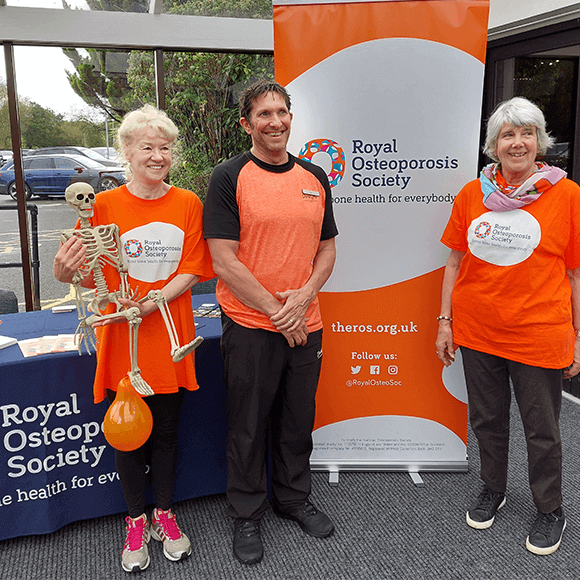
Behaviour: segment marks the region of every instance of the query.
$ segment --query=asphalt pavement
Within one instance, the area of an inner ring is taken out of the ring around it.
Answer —
[[[74,227],[77,217],[76,213],[67,205],[63,197],[33,197],[28,203],[36,206],[38,210],[38,244],[40,268],[40,303],[42,309],[49,309],[56,305],[74,304],[74,297],[70,285],[64,284],[54,279],[52,272],[53,260],[59,246],[60,232],[65,229],[70,229]],[[4,211],[4,207],[16,207],[16,202],[8,196],[0,195],[0,264],[22,262],[18,217],[17,209]],[[25,302],[24,282],[22,267],[3,268],[3,266],[0,270],[0,289],[13,291],[17,296],[20,312],[26,311]]]

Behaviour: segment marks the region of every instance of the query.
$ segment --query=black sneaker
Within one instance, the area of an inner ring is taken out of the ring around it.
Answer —
[[[488,528],[493,524],[496,513],[500,508],[504,506],[506,502],[506,494],[493,492],[486,486],[479,495],[477,500],[473,507],[466,514],[466,523],[473,528],[480,529],[484,529]]]
[[[263,548],[260,533],[260,521],[241,519],[236,519],[233,543],[233,550],[234,554],[238,560],[247,565],[259,563],[263,557]]]
[[[328,516],[319,510],[311,502],[307,501],[297,507],[283,510],[274,506],[274,511],[277,516],[286,519],[296,521],[304,532],[314,537],[321,538],[327,537],[333,534],[334,530],[334,525]]]
[[[526,548],[531,552],[538,555],[547,555],[553,553],[559,548],[566,524],[566,520],[564,516],[562,506],[549,514],[545,514],[539,511],[535,521],[532,526],[526,541]]]

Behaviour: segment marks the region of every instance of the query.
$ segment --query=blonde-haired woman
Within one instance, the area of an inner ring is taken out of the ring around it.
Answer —
[[[161,290],[167,300],[181,344],[190,343],[195,335],[190,289],[198,281],[213,278],[213,273],[202,229],[202,205],[195,193],[172,186],[165,182],[171,166],[178,129],[164,112],[147,105],[126,115],[118,131],[118,143],[121,155],[127,164],[130,180],[125,186],[97,194],[92,225],[116,223],[119,227],[131,288],[144,298],[150,290]],[[190,541],[180,529],[171,508],[176,468],[179,413],[185,390],[197,390],[193,355],[177,363],[172,362],[170,341],[160,311],[153,300],[138,301],[134,300],[120,300],[127,308],[137,306],[140,312],[138,363],[143,377],[156,394],[144,399],[153,414],[153,431],[147,443],[137,450],[128,452],[115,451],[115,460],[128,508],[126,538],[121,557],[123,569],[128,572],[145,570],[150,561],[147,543],[151,535],[163,542],[164,556],[176,562],[191,554]],[[108,320],[98,328],[97,368],[94,386],[95,401],[114,400],[117,384],[130,368],[128,325]],[[86,251],[78,238],[73,237],[59,248],[53,269],[58,280],[69,283]],[[155,504],[150,524],[145,508],[146,468],[149,464]],[[108,288],[119,288],[119,276],[115,268],[106,266],[105,274]]]

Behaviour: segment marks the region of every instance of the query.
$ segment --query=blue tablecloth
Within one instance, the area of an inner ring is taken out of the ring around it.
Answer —
[[[71,522],[126,511],[121,485],[117,477],[112,449],[107,443],[102,432],[102,423],[108,404],[94,405],[92,387],[97,357],[73,352],[48,354],[24,358],[18,345],[0,349],[0,422],[2,443],[0,447],[0,516],[6,525],[0,527],[0,540],[26,535],[49,533]],[[205,339],[195,352],[196,371],[200,389],[185,395],[180,424],[180,451],[174,501],[225,492],[226,484],[225,438],[227,429],[222,361],[219,346],[221,323],[220,318],[196,317],[197,333]],[[78,323],[76,312],[55,314],[49,310],[0,316],[0,334],[21,340],[49,335],[73,333]],[[215,295],[192,295],[193,310],[203,303],[216,303]]]

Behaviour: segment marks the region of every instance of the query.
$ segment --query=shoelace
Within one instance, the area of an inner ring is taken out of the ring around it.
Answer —
[[[239,531],[240,536],[245,537],[250,537],[259,533],[259,524],[255,522],[251,521],[242,521],[244,522],[238,523]]]
[[[546,514],[540,513],[536,519],[533,527],[532,534],[538,533],[546,537],[550,536],[553,526],[558,518],[552,514]]]
[[[174,514],[170,512],[163,512],[160,510],[156,510],[155,515],[156,523],[159,523],[161,527],[163,532],[169,540],[177,540],[181,538],[181,531],[179,527],[176,522]]]
[[[139,520],[133,520],[129,517],[126,517],[127,527],[127,537],[125,543],[125,547],[128,546],[130,551],[138,551],[143,547],[146,531],[146,524],[147,522],[144,518]]]
[[[479,497],[476,509],[483,509],[487,510],[491,506],[495,500],[500,494],[493,492],[488,489],[482,491]]]
[[[311,516],[316,515],[318,512],[314,505],[309,502],[306,502],[303,507],[303,510],[306,515]]]

